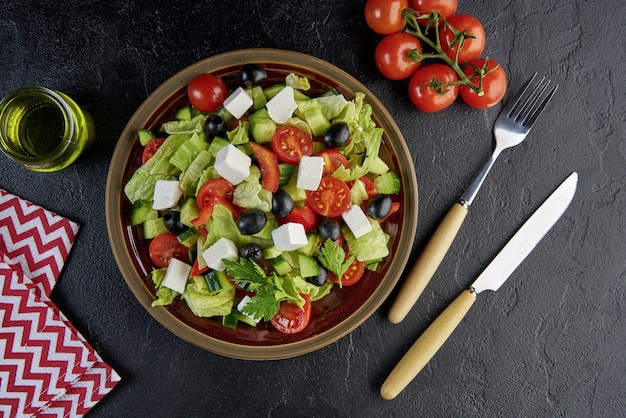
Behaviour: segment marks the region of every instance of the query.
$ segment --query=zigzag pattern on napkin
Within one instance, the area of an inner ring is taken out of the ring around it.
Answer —
[[[26,274],[35,282],[43,286],[46,295],[49,295],[62,268],[73,243],[79,228],[78,224],[0,189],[0,251],[14,262],[18,262]]]
[[[41,288],[29,280],[18,268],[0,262],[0,416],[15,416],[17,411],[38,416],[82,416],[106,394],[120,380],[118,375],[98,356],[67,319],[43,293]]]

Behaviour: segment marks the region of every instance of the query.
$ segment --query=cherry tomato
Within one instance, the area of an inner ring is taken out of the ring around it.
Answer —
[[[149,159],[153,157],[156,152],[161,146],[166,139],[166,138],[162,137],[160,138],[156,138],[147,143],[143,150],[142,155],[142,164],[145,164]]]
[[[172,257],[184,262],[189,262],[189,251],[187,247],[179,242],[177,236],[172,233],[165,233],[156,236],[150,243],[149,248],[150,257],[153,263],[158,267],[163,268],[168,266]]]
[[[484,96],[478,96],[474,90],[467,86],[462,86],[460,90],[461,99],[470,106],[476,108],[488,108],[493,106],[500,102],[506,93],[507,83],[506,74],[503,68],[496,61],[489,59],[485,70],[485,63],[488,59],[478,59],[470,62],[463,70],[470,80],[475,86],[479,85],[479,73],[485,72],[485,74],[482,80],[482,88],[484,92]],[[479,68],[478,73],[475,67]]]
[[[309,232],[317,228],[319,221],[319,217],[317,213],[313,211],[309,205],[305,205],[305,206],[301,208],[295,207],[286,217],[276,219],[280,225],[291,222],[299,223],[303,225],[306,232]]]
[[[325,149],[316,155],[323,157],[324,163],[323,174],[326,175],[332,174],[338,167],[342,166],[349,169],[349,163],[347,159],[344,154],[334,149]]]
[[[351,200],[350,189],[346,183],[334,177],[326,176],[321,179],[320,184],[317,189],[313,191],[307,189],[306,193],[308,206],[314,211],[322,216],[335,217],[339,216],[350,207]]]
[[[398,32],[384,37],[377,46],[375,52],[375,60],[378,70],[387,78],[393,80],[401,80],[410,77],[419,67],[421,62],[413,62],[406,56],[410,51],[416,50],[421,54],[422,48],[418,38],[405,32]]]
[[[206,181],[197,192],[196,201],[199,209],[201,209],[210,201],[212,196],[218,196],[223,198],[228,201],[232,201],[234,193],[234,186],[226,180],[222,178],[217,178]]]
[[[222,106],[223,102],[227,96],[228,91],[226,86],[222,79],[211,74],[201,74],[192,79],[192,80],[187,87],[187,92],[190,103],[197,109],[203,112],[212,112],[217,110]]]
[[[363,176],[359,178],[363,183],[369,199],[377,195],[374,181],[370,178],[366,176]]]
[[[263,187],[273,193],[277,191],[279,187],[280,175],[277,156],[271,151],[265,147],[255,142],[250,142],[249,144],[251,148],[259,166],[261,174],[261,182]]]
[[[285,163],[297,164],[303,155],[312,156],[313,148],[313,144],[312,137],[307,133],[294,126],[285,126],[277,130],[272,139],[272,148],[279,161]]]
[[[349,267],[347,271],[342,275],[341,282],[341,286],[350,286],[356,283],[360,280],[363,275],[364,271],[364,263],[356,259]],[[338,283],[337,276],[333,273],[329,271],[328,274],[328,279],[334,283]]]
[[[439,29],[441,47],[448,57],[454,60],[458,51],[458,62],[462,64],[470,60],[478,58],[483,51],[486,38],[484,29],[479,20],[472,16],[465,14],[453,15],[448,19],[446,24]],[[459,44],[455,42],[456,38],[455,34],[448,25],[450,25],[460,32],[466,32],[472,38],[464,38],[462,47],[459,50]]]
[[[436,112],[448,107],[455,101],[458,96],[460,88],[458,84],[450,86],[441,86],[435,89],[430,83],[438,84],[436,83],[454,82],[458,81],[458,77],[455,71],[447,65],[439,63],[434,63],[421,68],[412,76],[408,86],[409,96],[414,106],[424,112]]]
[[[426,14],[431,12],[436,11],[442,16],[446,19],[448,19],[455,14],[458,4],[458,0],[409,0],[410,8],[417,11],[421,14]],[[426,25],[428,20],[422,19],[425,21],[419,20],[420,23]]]
[[[305,329],[310,320],[312,308],[308,295],[303,294],[302,296],[305,300],[305,305],[301,308],[294,303],[284,301],[280,303],[280,307],[278,311],[270,321],[273,326],[279,331],[286,334],[292,334],[297,333]]]
[[[391,34],[402,30],[404,22],[402,15],[402,9],[409,8],[409,0],[367,0],[364,8],[364,12],[366,23],[373,31],[382,35]]]

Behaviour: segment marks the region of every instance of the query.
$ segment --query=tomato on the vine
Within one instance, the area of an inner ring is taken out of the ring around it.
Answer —
[[[153,157],[156,152],[161,146],[166,139],[164,136],[159,138],[155,138],[148,142],[144,148],[142,154],[142,164],[145,164],[149,159]]]
[[[485,32],[483,27],[479,20],[472,16],[465,14],[458,14],[450,17],[444,25],[439,28],[439,35],[442,49],[450,59],[455,59],[458,51],[458,61],[460,65],[467,61],[478,58],[483,51],[485,46],[486,38]],[[459,44],[456,33],[449,27],[452,26],[456,31],[464,33],[468,36],[463,39],[462,45],[459,49]]]
[[[455,101],[459,94],[459,84],[437,86],[438,83],[458,82],[458,78],[457,74],[450,66],[439,63],[435,63],[420,68],[411,78],[408,88],[409,96],[414,106],[424,112],[436,112],[446,108]]]
[[[417,37],[405,32],[398,32],[384,37],[377,46],[375,52],[375,60],[378,70],[387,78],[393,80],[401,80],[410,77],[417,69],[420,65],[421,61],[413,62],[408,57],[408,53],[413,50],[417,50],[418,54],[422,52],[422,47],[420,42]]]
[[[346,183],[339,179],[330,176],[322,177],[317,190],[306,190],[306,196],[308,205],[314,211],[322,216],[335,217],[339,216],[350,207],[351,201],[350,189]]]
[[[506,92],[507,85],[506,74],[503,68],[495,61],[491,59],[478,59],[470,61],[463,71],[468,77],[471,83],[478,87],[480,83],[480,74],[483,73],[482,84],[482,89],[484,93],[481,97],[470,87],[463,85],[460,90],[461,97],[465,103],[474,108],[488,108],[493,106],[502,100]]]
[[[197,109],[203,112],[212,112],[218,110],[222,105],[228,94],[228,90],[223,80],[215,75],[205,73],[197,76],[191,80],[187,87],[187,92],[190,103]]]
[[[297,164],[304,155],[308,156],[312,155],[313,149],[313,143],[312,138],[309,134],[294,126],[287,125],[277,130],[273,137],[271,142],[273,150],[280,162],[293,164]]]
[[[458,4],[458,0],[409,0],[410,8],[424,14],[431,13],[436,11],[446,19],[448,19],[455,14]],[[428,20],[424,19],[417,21],[425,26]]]
[[[382,35],[391,34],[402,30],[404,23],[402,10],[409,7],[409,0],[368,0],[364,7],[364,14],[367,25],[375,32]]]
[[[172,258],[175,258],[184,262],[189,262],[189,250],[186,246],[179,242],[176,235],[170,232],[158,235],[150,242],[149,249],[149,254],[152,261],[158,268],[163,268],[168,266]]]
[[[309,296],[305,294],[300,295],[304,298],[305,302],[304,306],[301,309],[297,304],[283,300],[278,311],[272,318],[270,322],[277,330],[283,333],[290,334],[299,332],[306,328],[310,320],[312,308],[311,302]]]

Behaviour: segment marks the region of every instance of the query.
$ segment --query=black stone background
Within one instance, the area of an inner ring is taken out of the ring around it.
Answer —
[[[43,85],[66,92],[93,114],[98,128],[97,143],[71,167],[51,175],[29,172],[0,155],[0,187],[83,224],[81,230],[52,298],[98,351],[123,376],[123,381],[89,413],[89,417],[232,417],[392,417],[624,416],[626,377],[624,305],[625,215],[625,75],[626,11],[621,1],[548,0],[502,1],[460,0],[458,12],[473,14],[483,22],[487,35],[486,54],[501,62],[508,74],[509,95],[536,71],[561,84],[556,97],[525,143],[501,154],[440,270],[403,324],[393,326],[385,319],[388,301],[356,331],[318,352],[282,361],[260,362],[234,360],[205,352],[175,337],[142,309],[121,278],[109,245],[105,224],[104,195],[108,166],[118,137],[133,112],[154,89],[179,70],[213,54],[249,47],[272,47],[303,52],[326,60],[358,78],[377,95],[396,119],[413,155],[419,188],[419,219],[414,256],[487,158],[493,146],[492,126],[501,106],[477,111],[458,102],[444,112],[426,115],[413,108],[405,92],[406,82],[389,82],[378,73],[372,56],[379,37],[368,29],[363,18],[363,1],[170,1],[122,0],[84,1],[4,0],[0,5],[0,95],[23,85]],[[562,219],[499,291],[482,295],[454,335],[410,386],[394,401],[383,401],[378,392],[383,379],[422,331],[480,272],[512,234],[561,181],[573,170],[580,174],[578,193]]]

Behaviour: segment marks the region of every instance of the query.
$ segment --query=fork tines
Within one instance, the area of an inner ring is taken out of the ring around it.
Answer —
[[[537,72],[527,82],[517,97],[512,98],[508,103],[505,109],[507,110],[507,116],[529,129],[534,123],[543,110],[551,100],[557,89],[558,85],[543,77],[536,82]]]

